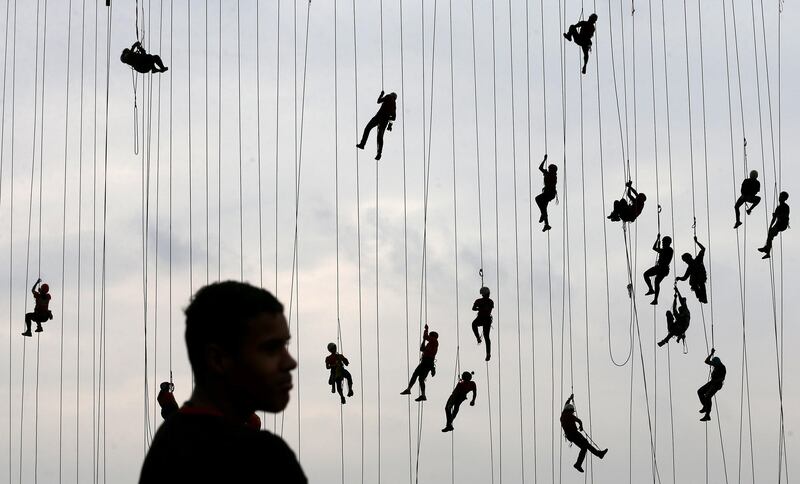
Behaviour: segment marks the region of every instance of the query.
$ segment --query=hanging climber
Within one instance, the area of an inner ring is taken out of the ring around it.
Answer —
[[[171,416],[179,411],[179,407],[176,401],[173,393],[174,391],[174,384],[165,381],[160,384],[160,390],[157,397],[157,401],[161,409],[161,415],[164,420]]]
[[[710,353],[704,362],[712,367],[710,380],[699,388],[697,392],[699,399],[703,406],[699,412],[706,414],[699,420],[704,421],[709,421],[712,404],[712,399],[717,392],[722,388],[726,374],[726,367],[721,361],[719,357],[713,356],[716,350],[712,348]]]
[[[167,71],[169,67],[165,67],[159,55],[148,54],[139,41],[136,41],[131,47],[123,49],[120,59],[123,63],[130,65],[133,69],[140,73],[161,73]]]
[[[700,249],[696,256],[693,258],[690,253],[684,253],[681,258],[688,265],[683,276],[676,277],[676,281],[683,281],[688,279],[690,288],[695,294],[699,302],[704,303],[708,303],[706,289],[707,274],[703,259],[705,252],[705,248],[698,240],[695,235],[694,241]]]
[[[38,292],[37,287],[43,281],[39,278],[31,289],[35,302],[35,306],[34,311],[30,313],[26,313],[25,318],[26,330],[21,335],[31,337],[31,323],[36,321],[37,325],[35,332],[43,332],[41,324],[53,318],[52,312],[49,309],[49,303],[51,299],[49,292],[49,285],[45,283],[40,285]]]
[[[758,180],[758,173],[755,169],[750,172],[749,178],[747,178],[742,182],[740,191],[741,195],[737,200],[734,207],[736,219],[734,229],[738,228],[742,223],[740,220],[740,206],[745,205],[747,215],[749,215],[759,203],[762,198],[757,195],[760,190],[760,183]],[[747,203],[751,204],[748,208],[746,205]]]
[[[584,472],[582,465],[588,451],[602,459],[608,451],[608,449],[600,450],[594,445],[590,444],[586,437],[582,434],[583,430],[583,426],[582,421],[575,415],[574,395],[570,395],[564,406],[560,419],[560,422],[566,439],[577,446],[580,450],[577,460],[573,466],[580,472]]]
[[[544,185],[540,194],[535,197],[536,203],[540,210],[540,216],[539,223],[544,222],[543,232],[550,230],[547,208],[549,202],[557,197],[557,166],[551,163],[545,170],[544,166],[547,159],[546,153],[539,166],[539,170],[543,175]]]
[[[593,13],[589,16],[588,20],[582,20],[577,23],[570,26],[567,33],[562,34],[567,41],[573,41],[582,48],[584,61],[582,69],[582,74],[586,74],[586,68],[592,46],[592,38],[595,32],[595,24],[597,20],[597,15]]]
[[[759,251],[764,253],[763,259],[770,258],[773,238],[789,227],[789,217],[790,209],[786,201],[788,198],[788,192],[782,191],[779,195],[779,203],[774,212],[773,213],[768,232],[767,240],[764,247],[758,249]]]
[[[471,380],[475,372],[468,372],[466,371],[462,373],[461,378],[452,392],[445,405],[446,425],[441,432],[448,432],[454,430],[452,424],[459,411],[461,404],[467,399],[469,392],[472,392],[472,399],[469,406],[474,406],[477,393],[477,388],[475,382]]]
[[[490,361],[491,353],[491,347],[490,332],[493,319],[491,313],[494,307],[494,301],[489,297],[490,293],[489,288],[484,286],[479,291],[482,297],[476,300],[473,305],[472,310],[477,311],[477,315],[472,324],[472,329],[479,345],[482,340],[477,328],[482,327],[483,336],[486,344],[486,354],[485,361]]]
[[[659,348],[664,345],[674,336],[677,342],[685,341],[685,334],[688,329],[690,321],[690,312],[686,303],[686,298],[682,296],[676,285],[674,288],[674,295],[672,307],[672,311],[666,311],[668,335],[658,343]],[[677,305],[680,301],[680,306]]]
[[[392,121],[396,119],[396,101],[397,97],[396,93],[392,92],[385,96],[382,90],[377,101],[381,106],[378,111],[369,122],[365,128],[360,142],[357,147],[363,150],[372,129],[378,127],[377,142],[377,153],[375,159],[380,160],[381,158],[384,140],[384,136],[385,130],[392,131]]]
[[[343,367],[349,365],[348,359],[341,354],[337,353],[337,348],[336,344],[331,342],[326,346],[330,354],[325,359],[326,368],[330,370],[330,374],[328,384],[331,385],[331,393],[338,392],[342,404],[346,403],[345,397],[343,393],[343,380],[347,380],[348,392],[347,397],[353,397],[353,386],[352,377],[349,371]]]
[[[659,233],[652,249],[659,254],[655,265],[647,270],[643,275],[648,288],[646,295],[654,294],[654,298],[651,304],[655,306],[658,302],[658,298],[660,291],[660,285],[662,281],[669,273],[670,264],[673,258],[674,251],[671,245],[671,237],[665,235],[662,239]],[[655,277],[652,285],[650,279],[651,277]]]
[[[638,193],[632,186],[632,181],[629,180],[626,184],[626,189],[625,193],[630,201],[630,204],[624,197],[619,200],[615,200],[613,206],[613,210],[607,218],[612,221],[634,222],[643,210],[646,199],[645,193]]]
[[[438,333],[434,331],[429,332],[427,323],[424,327],[423,340],[420,346],[421,356],[420,362],[414,371],[407,387],[400,395],[409,395],[414,384],[419,378],[420,395],[414,400],[418,402],[427,400],[425,393],[425,382],[429,373],[435,377],[435,358],[438,351],[439,342],[438,341]]]

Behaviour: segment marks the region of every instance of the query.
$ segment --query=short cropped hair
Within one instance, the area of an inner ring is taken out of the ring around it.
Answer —
[[[224,281],[207,285],[198,290],[185,310],[186,322],[185,338],[191,366],[196,378],[201,381],[207,376],[207,369],[204,355],[206,347],[211,344],[217,344],[233,354],[237,354],[246,335],[248,322],[263,313],[278,314],[283,313],[283,306],[270,292],[246,283],[234,281]]]

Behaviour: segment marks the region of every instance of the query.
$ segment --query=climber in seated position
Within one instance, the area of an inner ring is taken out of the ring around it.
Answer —
[[[759,203],[762,198],[757,195],[760,190],[760,183],[758,180],[758,173],[756,170],[752,170],[747,178],[742,182],[740,191],[741,195],[737,200],[734,207],[736,219],[734,229],[738,228],[742,223],[740,219],[740,206],[745,205],[747,215],[749,215],[752,211]],[[746,205],[747,203],[751,204],[748,208]]]
[[[676,281],[683,281],[688,279],[690,288],[695,294],[699,302],[704,303],[708,303],[705,284],[707,280],[707,274],[703,259],[705,252],[705,248],[698,240],[695,235],[694,241],[700,249],[696,256],[693,258],[690,253],[684,253],[681,258],[688,265],[683,276],[676,277]]]
[[[401,392],[401,395],[409,395],[414,384],[419,378],[420,395],[414,400],[418,402],[427,400],[425,393],[425,382],[429,373],[435,377],[435,358],[438,351],[439,342],[438,341],[438,333],[434,331],[429,332],[427,323],[424,328],[423,340],[420,346],[421,356],[420,362],[414,371],[406,389]]]
[[[789,227],[789,216],[790,210],[786,201],[788,198],[788,192],[782,191],[779,196],[779,203],[774,212],[769,226],[767,239],[764,247],[758,249],[759,251],[764,253],[763,259],[769,258],[772,246],[772,242],[775,236],[776,236]]]
[[[161,415],[164,420],[171,416],[179,411],[179,407],[176,401],[173,393],[174,391],[174,384],[165,381],[160,384],[160,390],[157,397],[157,401],[161,409]]]
[[[658,343],[659,347],[668,343],[670,339],[674,336],[677,342],[685,341],[685,334],[688,329],[690,321],[690,312],[686,304],[686,298],[682,296],[676,285],[674,288],[675,293],[673,298],[672,311],[666,311],[668,335]],[[680,306],[677,305],[679,300]]]
[[[608,449],[600,450],[589,443],[586,437],[582,434],[583,430],[582,421],[575,415],[574,395],[570,395],[564,406],[560,419],[561,425],[566,439],[576,445],[580,450],[577,460],[573,466],[580,472],[584,472],[582,465],[588,451],[602,459],[608,451]]]
[[[353,386],[352,377],[349,371],[343,367],[349,365],[348,359],[341,354],[337,353],[337,348],[336,344],[331,342],[326,346],[330,354],[325,359],[326,368],[330,370],[330,374],[328,384],[331,385],[331,393],[338,392],[342,404],[346,403],[345,397],[343,393],[343,380],[347,380],[348,390],[348,397],[353,397]]]
[[[494,306],[493,300],[489,298],[490,292],[489,288],[484,286],[479,290],[482,297],[476,300],[473,305],[472,310],[477,311],[477,315],[472,324],[472,329],[479,345],[482,340],[477,328],[482,327],[483,336],[486,344],[486,355],[485,360],[489,362],[491,355],[491,346],[490,333],[492,321],[492,317],[491,313]]]
[[[595,24],[597,20],[597,15],[592,13],[586,21],[580,21],[576,24],[571,25],[566,33],[563,34],[565,39],[569,41],[573,41],[582,48],[584,61],[582,69],[582,74],[586,74],[586,67],[591,49],[592,45],[592,38],[595,32]]]
[[[139,41],[137,41],[129,48],[123,49],[120,59],[123,63],[130,65],[133,69],[140,73],[159,73],[167,71],[169,67],[165,67],[159,55],[148,54]]]
[[[611,213],[607,218],[612,221],[634,222],[643,210],[646,199],[645,193],[638,193],[632,186],[632,181],[629,180],[626,184],[626,194],[630,202],[629,204],[625,197],[614,201],[613,209]]]
[[[644,279],[648,288],[646,295],[654,294],[654,298],[651,304],[655,306],[658,302],[658,298],[660,291],[660,285],[662,281],[669,273],[669,267],[673,257],[674,251],[671,245],[671,237],[667,236],[661,238],[659,233],[652,249],[659,254],[655,265],[644,272]],[[651,277],[655,277],[653,286],[650,280]]]
[[[697,392],[699,398],[702,405],[700,413],[706,414],[699,420],[704,421],[709,421],[712,407],[712,399],[717,392],[722,388],[726,374],[726,367],[717,356],[713,356],[716,350],[712,348],[711,352],[705,360],[705,364],[710,365],[712,369],[710,380],[699,388]]]
[[[49,309],[49,303],[51,299],[49,292],[49,287],[47,283],[41,284],[37,292],[37,286],[42,282],[41,279],[37,279],[36,283],[32,286],[31,291],[35,300],[35,306],[34,311],[30,313],[26,313],[25,318],[26,330],[21,335],[31,337],[31,323],[36,321],[37,325],[35,332],[43,332],[41,324],[53,318],[52,312]]]
[[[540,216],[539,223],[544,222],[543,232],[550,230],[547,208],[549,202],[557,197],[557,166],[551,163],[545,170],[544,166],[547,160],[547,155],[545,154],[544,158],[540,164],[539,169],[543,176],[544,185],[540,194],[535,197],[536,203],[540,211]]]
[[[469,392],[472,392],[472,399],[469,406],[474,406],[477,393],[477,388],[475,383],[472,379],[474,373],[466,371],[462,373],[461,378],[452,392],[445,405],[446,425],[441,432],[448,432],[454,430],[452,424],[459,411],[461,405],[467,398]]]
[[[365,128],[360,142],[356,145],[360,149],[364,149],[371,130],[376,127],[378,128],[377,141],[377,153],[375,159],[380,160],[382,155],[382,151],[384,142],[384,134],[387,129],[391,131],[392,127],[392,123],[396,118],[396,101],[397,97],[396,93],[392,92],[385,96],[382,90],[377,101],[381,106],[378,111],[369,122]]]

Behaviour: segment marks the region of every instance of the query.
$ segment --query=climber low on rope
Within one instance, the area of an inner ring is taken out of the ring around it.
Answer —
[[[705,360],[705,364],[710,365],[712,369],[710,380],[699,388],[697,393],[702,405],[700,412],[705,415],[699,420],[704,421],[709,421],[712,407],[712,400],[715,394],[722,388],[726,374],[726,367],[721,361],[719,357],[714,356],[715,351],[712,347],[711,352]]]
[[[478,313],[472,324],[472,329],[478,343],[481,344],[482,340],[478,330],[482,326],[483,338],[485,341],[486,355],[485,360],[490,362],[491,352],[491,347],[490,332],[493,319],[491,313],[494,307],[494,301],[489,297],[490,293],[489,288],[484,286],[479,290],[482,297],[476,300],[473,305],[472,310]]]
[[[560,422],[566,439],[577,446],[580,450],[577,460],[573,466],[580,472],[584,472],[582,465],[588,451],[602,459],[608,451],[608,449],[600,450],[594,445],[590,444],[583,432],[583,425],[581,420],[576,416],[574,402],[574,395],[570,395],[565,404],[560,418]]]
[[[49,304],[51,297],[48,284],[44,283],[39,286],[41,279],[37,279],[31,290],[33,296],[35,300],[35,307],[33,312],[26,313],[25,318],[26,330],[21,335],[31,337],[31,323],[36,321],[37,325],[35,332],[43,332],[41,324],[53,318],[52,312],[49,309]],[[37,290],[37,285],[40,288]]]
[[[472,379],[474,373],[466,371],[462,373],[461,378],[455,387],[447,401],[445,407],[446,425],[441,432],[448,432],[454,430],[452,424],[459,411],[461,405],[467,398],[469,393],[472,392],[472,398],[469,405],[474,407],[477,394],[477,388],[475,383]]]
[[[330,374],[328,383],[331,387],[331,393],[338,393],[342,404],[347,403],[343,391],[342,381],[346,380],[348,388],[348,397],[353,397],[353,384],[352,377],[349,371],[343,367],[349,365],[348,359],[341,354],[337,352],[337,348],[336,344],[331,342],[326,346],[330,354],[325,359],[326,368],[330,370]]]
[[[740,219],[740,206],[745,205],[746,213],[748,216],[759,203],[762,199],[757,195],[760,190],[760,183],[758,180],[758,173],[756,170],[752,170],[747,178],[742,182],[740,192],[741,194],[737,200],[734,207],[736,219],[734,229],[738,228],[742,223]],[[749,207],[746,206],[749,202]]]
[[[625,194],[628,200],[624,197],[614,201],[613,209],[607,218],[612,221],[621,221],[630,223],[635,221],[642,211],[647,197],[644,193],[637,192],[632,186],[632,181],[629,180],[626,184]]]
[[[131,47],[123,49],[120,59],[123,63],[129,65],[135,70],[140,73],[161,73],[167,71],[169,67],[165,67],[159,55],[148,54],[139,41],[136,41]]]
[[[676,281],[683,281],[688,279],[690,288],[695,294],[699,302],[704,303],[708,303],[706,289],[707,274],[703,259],[705,252],[705,248],[698,240],[695,235],[694,242],[700,249],[695,258],[688,252],[683,254],[681,258],[688,265],[683,276],[676,277]]]
[[[583,20],[570,26],[567,32],[563,34],[564,38],[568,41],[573,41],[582,48],[584,61],[582,69],[582,74],[585,74],[589,56],[592,46],[592,38],[595,32],[595,24],[597,20],[597,15],[593,13],[589,16],[588,20]]]
[[[438,333],[434,331],[429,332],[427,323],[424,328],[423,339],[419,349],[422,353],[420,361],[413,373],[406,389],[401,392],[401,395],[409,395],[414,384],[419,378],[420,395],[414,400],[418,402],[427,400],[425,393],[425,382],[429,373],[435,377],[435,358],[438,351],[439,342],[438,341]]]
[[[789,217],[790,209],[786,201],[788,198],[788,192],[782,191],[779,196],[779,203],[778,205],[773,213],[769,228],[766,242],[764,246],[758,249],[759,251],[764,253],[763,259],[770,258],[770,255],[772,247],[772,242],[775,237],[789,227]]]
[[[174,384],[165,381],[160,384],[160,390],[157,397],[157,401],[161,409],[161,417],[165,420],[179,411],[179,407],[176,401],[173,393],[174,391]]]
[[[660,285],[662,281],[669,273],[669,268],[673,258],[674,251],[671,245],[671,237],[665,235],[662,239],[659,233],[652,249],[659,254],[655,265],[644,272],[644,279],[648,288],[646,295],[654,294],[654,298],[651,304],[655,306],[658,302],[658,298],[660,291]],[[653,284],[649,279],[655,277]]]
[[[540,216],[539,223],[544,222],[543,232],[550,230],[547,207],[550,202],[557,197],[557,166],[551,163],[546,170],[544,166],[547,160],[547,155],[545,154],[544,158],[540,164],[539,169],[543,176],[543,187],[541,193],[534,198],[540,211]]]
[[[688,329],[690,322],[690,312],[686,303],[686,298],[682,296],[676,285],[673,298],[672,311],[666,311],[668,334],[664,339],[658,342],[658,346],[660,347],[668,343],[670,339],[674,336],[677,342],[685,341],[685,334]],[[680,306],[677,305],[680,301]]]
[[[384,142],[384,134],[387,129],[392,131],[392,123],[396,118],[396,104],[397,94],[392,92],[385,96],[382,90],[376,102],[382,105],[378,111],[369,122],[365,128],[360,142],[356,146],[363,150],[368,139],[371,130],[376,127],[378,128],[377,139],[377,153],[375,159],[380,160],[382,155],[382,151]]]

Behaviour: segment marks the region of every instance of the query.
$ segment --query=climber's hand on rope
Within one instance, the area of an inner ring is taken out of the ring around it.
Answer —
[[[630,180],[626,182],[625,186],[629,188],[632,186],[632,181]]]

